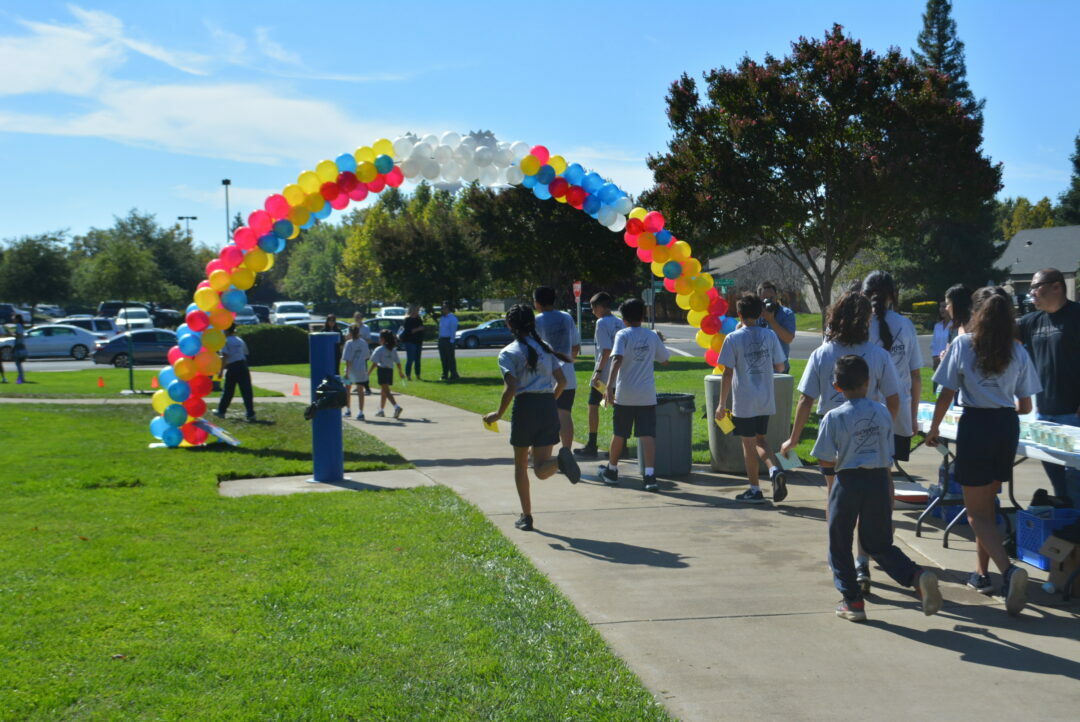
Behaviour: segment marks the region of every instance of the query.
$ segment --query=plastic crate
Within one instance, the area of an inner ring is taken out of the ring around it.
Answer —
[[[1080,518],[1080,509],[1053,509],[1048,516],[1033,514],[1024,510],[1019,510],[1016,515],[1016,524],[1017,554],[1020,561],[1042,570],[1049,570],[1050,560],[1038,553],[1045,542],[1055,531],[1068,525]]]

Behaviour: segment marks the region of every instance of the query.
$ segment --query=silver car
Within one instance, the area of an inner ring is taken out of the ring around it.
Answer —
[[[38,325],[27,330],[25,336],[25,344],[28,356],[32,358],[55,357],[70,357],[80,361],[86,358],[95,350],[97,342],[105,337],[74,326],[57,324]],[[5,362],[12,359],[15,337],[6,336],[0,339],[0,356]]]
[[[241,311],[237,312],[234,321],[235,325],[254,325],[259,323],[258,318],[251,305],[245,305]]]

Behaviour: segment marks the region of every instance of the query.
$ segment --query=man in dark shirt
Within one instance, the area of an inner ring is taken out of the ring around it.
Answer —
[[[1037,396],[1038,419],[1073,426],[1080,426],[1080,303],[1067,300],[1064,275],[1057,269],[1048,268],[1038,271],[1033,277],[1030,291],[1037,310],[1022,317],[1019,322],[1020,340],[1033,358],[1043,389]],[[1080,470],[1066,468],[1061,465],[1046,462],[1042,463],[1058,497],[1068,496],[1076,507],[1080,502]]]

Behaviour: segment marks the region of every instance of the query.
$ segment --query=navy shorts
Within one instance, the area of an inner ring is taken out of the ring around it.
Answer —
[[[537,447],[552,446],[558,443],[560,426],[555,398],[552,393],[522,393],[515,397],[511,414],[511,427],[510,444],[515,447]]]
[[[568,390],[564,389],[556,401],[557,408],[561,410],[571,411],[576,397],[576,389],[572,389]]]
[[[744,438],[767,434],[769,418],[767,415],[752,417],[731,417],[734,424],[734,432],[736,435]]]
[[[390,386],[393,382],[393,368],[387,368],[377,367],[377,380],[379,385],[385,385]]]
[[[590,387],[590,392],[588,402],[588,406],[599,406],[605,394],[601,394],[595,387]]]
[[[614,407],[613,422],[613,435],[628,439],[632,433],[637,437],[656,437],[656,405],[640,406],[621,405],[616,403]]]
[[[898,461],[908,461],[910,457],[911,443],[911,436],[906,436],[894,435],[894,451],[893,458]]]
[[[959,421],[955,448],[956,452],[955,472],[957,482],[963,486],[986,486],[996,481],[1007,482],[1012,480],[1016,450],[1019,438],[1019,420],[1015,409],[1007,407],[993,408],[965,407]]]

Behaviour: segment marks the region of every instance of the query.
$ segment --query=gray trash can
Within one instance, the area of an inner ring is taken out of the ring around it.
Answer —
[[[694,394],[680,393],[658,393],[656,415],[656,444],[655,473],[659,476],[678,476],[690,474],[692,466],[692,421],[695,410]],[[644,474],[645,465],[643,447],[639,442],[637,449],[640,474]]]
[[[711,458],[711,470],[719,472],[742,475],[745,471],[741,440],[732,433],[725,435],[713,421],[716,409],[718,405],[722,383],[722,376],[711,374],[704,377],[706,412],[708,423]],[[776,403],[776,412],[770,419],[766,438],[770,448],[774,453],[778,452],[781,444],[790,435],[792,420],[792,397],[794,385],[794,377],[786,374],[774,374],[774,391]],[[763,463],[760,469],[767,471]]]

